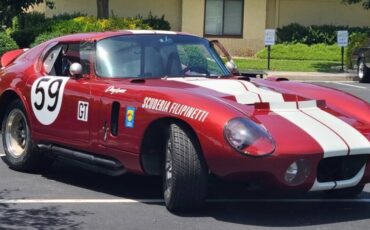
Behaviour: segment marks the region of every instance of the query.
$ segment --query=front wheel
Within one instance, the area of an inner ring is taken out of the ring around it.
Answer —
[[[5,154],[4,160],[7,165],[11,168],[20,171],[34,171],[42,169],[46,166],[48,161],[38,152],[34,146],[32,141],[31,134],[24,107],[21,101],[17,100],[9,105],[6,111],[5,116],[3,120],[2,127],[2,138],[3,146]]]
[[[188,211],[200,209],[203,205],[205,200],[207,187],[207,170],[204,162],[201,156],[201,151],[198,143],[193,133],[186,127],[172,123],[169,128],[169,132],[166,145],[165,162],[163,181],[164,198],[166,206],[169,211],[175,212]]]
[[[366,65],[365,60],[361,59],[359,62],[358,67],[358,74],[359,82],[364,83],[369,83],[370,81],[370,70]]]

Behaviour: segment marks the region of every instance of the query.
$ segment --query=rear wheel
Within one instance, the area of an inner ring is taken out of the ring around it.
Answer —
[[[188,211],[200,209],[203,205],[205,200],[207,187],[207,170],[205,164],[202,159],[199,145],[194,136],[186,127],[176,124],[171,124],[169,128],[169,132],[166,145],[165,162],[163,181],[164,198],[166,206],[169,211],[176,212]]]
[[[327,196],[335,198],[353,198],[358,196],[363,190],[365,186],[364,184],[361,184],[354,187],[346,188],[342,189],[332,190],[326,192]]]
[[[358,68],[358,74],[359,82],[363,83],[367,83],[370,82],[370,69],[367,67],[364,59],[362,59],[359,61]]]
[[[10,104],[7,109],[3,120],[2,127],[2,138],[3,146],[5,154],[4,160],[7,165],[11,168],[20,171],[34,171],[42,169],[51,163],[51,160],[47,159],[37,151],[33,144],[30,130],[23,104],[18,99]]]

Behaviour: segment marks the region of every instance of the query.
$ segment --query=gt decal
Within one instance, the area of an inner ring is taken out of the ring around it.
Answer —
[[[55,121],[59,114],[61,108],[64,90],[66,84],[69,79],[68,77],[43,77],[36,80],[33,84],[31,90],[31,103],[33,112],[40,123],[44,125],[51,125]]]
[[[80,101],[78,103],[78,109],[77,118],[78,120],[87,122],[88,120],[89,103],[88,102]]]
[[[135,115],[136,109],[135,107],[127,107],[126,111],[125,126],[125,127],[130,128],[134,128]]]
[[[190,106],[173,102],[155,98],[147,97],[145,97],[142,106],[142,108],[147,109],[168,113],[185,117],[202,122],[204,122],[207,117],[208,117],[209,113],[209,112]]]

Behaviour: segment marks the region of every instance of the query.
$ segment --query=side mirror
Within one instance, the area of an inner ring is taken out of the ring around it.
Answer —
[[[233,74],[239,74],[238,68],[237,67],[233,60],[229,60],[231,61],[227,61],[225,64],[226,68]]]
[[[71,76],[74,77],[78,78],[82,76],[82,65],[79,63],[74,63],[70,65],[69,70]]]

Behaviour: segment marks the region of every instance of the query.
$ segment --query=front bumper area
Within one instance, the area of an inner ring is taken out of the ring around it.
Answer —
[[[369,155],[356,155],[328,158],[322,158],[322,154],[296,155],[276,156],[273,155],[261,158],[252,158],[247,156],[241,157],[236,157],[232,159],[223,159],[219,161],[223,164],[217,163],[217,170],[212,170],[216,175],[229,180],[245,181],[249,183],[255,183],[267,188],[283,190],[293,190],[305,192],[312,191],[322,191],[352,187],[370,182],[370,172]],[[294,162],[305,162],[304,167],[296,167],[297,173],[301,177],[298,183],[289,183],[286,176],[288,169]],[[226,166],[233,166],[231,168]]]

